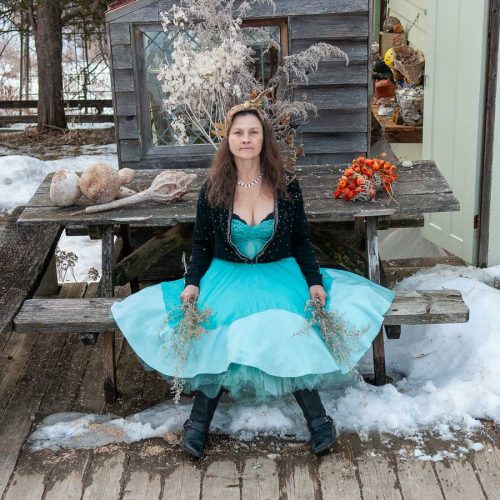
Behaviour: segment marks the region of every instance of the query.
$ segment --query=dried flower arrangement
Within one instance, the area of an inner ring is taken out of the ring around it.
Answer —
[[[338,364],[351,370],[354,366],[350,366],[350,352],[356,349],[356,341],[367,332],[368,326],[362,330],[358,330],[351,325],[339,314],[331,312],[324,308],[318,299],[306,301],[305,311],[309,318],[303,328],[296,334],[302,334],[310,328],[316,326],[319,330],[330,352]]]
[[[377,191],[383,191],[387,192],[393,201],[397,203],[393,195],[392,183],[397,180],[396,171],[397,167],[389,162],[376,158],[371,158],[359,157],[351,161],[352,165],[345,169],[341,177],[338,182],[337,188],[333,195],[336,198],[343,198],[347,201],[365,201],[374,200]]]
[[[161,13],[163,28],[167,35],[174,38],[171,62],[166,61],[159,70],[158,78],[166,95],[165,108],[178,142],[182,144],[189,141],[187,130],[194,127],[216,150],[225,133],[224,118],[231,107],[245,100],[258,100],[268,118],[287,159],[287,168],[294,168],[297,159],[303,152],[303,145],[295,146],[296,127],[307,119],[309,113],[316,112],[316,106],[304,100],[293,100],[292,90],[300,83],[307,83],[309,73],[316,71],[321,60],[339,58],[348,62],[348,56],[337,47],[324,43],[315,44],[302,52],[283,57],[275,73],[266,84],[258,80],[251,70],[253,59],[252,49],[246,45],[241,16],[246,15],[254,3],[267,3],[274,6],[273,0],[248,0],[235,7],[235,0],[181,0],[180,5],[174,5],[169,11]],[[273,48],[280,51],[279,44],[263,29],[258,32],[262,41],[267,44],[266,50]]]
[[[211,313],[210,309],[199,310],[195,301],[191,300],[179,307],[168,310],[167,315],[164,320],[159,334],[160,338],[164,341],[163,348],[165,352],[174,352],[177,363],[171,388],[174,404],[178,404],[182,392],[184,387],[184,381],[180,376],[183,367],[188,357],[193,351],[193,342],[199,338],[206,331],[203,325],[208,319]],[[172,329],[167,327],[172,321],[175,325]]]

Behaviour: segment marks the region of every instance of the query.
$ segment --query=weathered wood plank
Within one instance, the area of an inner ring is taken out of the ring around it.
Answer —
[[[120,154],[124,161],[139,161],[141,158],[141,141],[138,139],[129,139],[125,140],[119,140],[120,146]]]
[[[442,489],[445,498],[481,499],[485,498],[479,482],[470,463],[464,460],[461,461],[455,460],[445,464],[441,462],[435,462],[434,467]]]
[[[319,475],[323,500],[352,500],[361,499],[361,494],[360,489],[355,472],[355,464],[352,457],[348,457],[343,454],[331,453],[322,458],[319,468]]]
[[[132,55],[131,46],[112,46],[111,51],[112,69],[133,69]]]
[[[334,2],[331,0],[309,0],[298,2],[294,0],[281,0],[275,3],[275,7],[266,3],[252,5],[252,9],[246,16],[250,18],[266,18],[276,16],[288,16],[310,14],[323,14],[336,13],[340,14],[347,13],[358,13],[368,14],[368,4],[367,0],[337,0]],[[171,0],[161,0],[161,5],[169,5]],[[237,5],[242,2],[236,2]]]
[[[115,91],[115,116],[137,116],[137,97],[134,91],[128,92],[121,92]]]
[[[364,151],[367,146],[367,138],[365,133],[342,133],[319,135],[321,134],[304,132],[303,134],[302,141],[306,154],[317,153],[329,154],[336,153],[348,153],[352,154],[353,151]]]
[[[25,302],[15,321],[16,331],[21,332],[59,333],[74,332],[116,331],[117,327],[110,314],[110,306],[120,298],[114,298],[66,299],[32,299]],[[469,310],[463,301],[460,291],[452,290],[442,290],[438,291],[424,291],[398,292],[389,310],[385,315],[384,324],[390,325],[413,324],[458,323],[468,321]]]
[[[138,124],[136,116],[119,116],[117,120],[118,124],[118,134],[119,140],[132,139],[139,139],[140,135]]]
[[[333,14],[358,13],[368,15],[368,0],[337,0],[333,3],[332,0],[309,0],[298,2],[295,0],[280,0],[272,5],[265,3],[252,5],[252,8],[247,15],[248,18],[263,18],[289,16],[309,14]],[[115,22],[124,16],[124,12],[130,13],[134,9],[130,7],[126,10],[127,5],[116,11],[111,11],[106,14],[106,19],[110,22]],[[158,3],[160,12],[166,11],[175,3],[174,0],[160,0]],[[235,4],[236,8],[244,0],[241,0]]]
[[[498,496],[500,485],[500,450],[496,445],[489,442],[482,442],[484,447],[482,451],[475,452],[471,459],[473,463],[475,472],[486,494],[491,500]]]
[[[0,247],[0,260],[3,264],[0,276],[0,334],[11,330],[13,318],[19,309],[24,299],[33,295],[41,282],[45,271],[49,265],[62,230],[58,225],[45,225],[34,228],[27,228],[17,225],[14,216],[3,232],[2,243]]]
[[[130,478],[125,487],[123,496],[123,500],[139,500],[141,499],[146,500],[159,498],[161,491],[161,476],[158,474],[152,475],[147,471],[136,471],[131,474]]]
[[[380,265],[377,230],[378,230],[378,217],[366,217],[366,249],[368,273],[368,278],[374,282],[380,284],[381,280]],[[374,374],[374,381],[375,385],[384,385],[386,381],[385,352],[384,345],[384,333],[382,327],[373,342],[372,346],[373,352]]]
[[[376,208],[393,210],[392,217],[397,219],[421,215],[423,211],[430,213],[457,211],[460,207],[458,201],[452,193],[434,194],[430,193],[396,196],[399,206],[395,205],[389,197],[380,197],[375,204],[370,202],[348,203],[340,199],[333,199],[330,191],[326,191],[321,197],[312,199],[304,196],[306,214],[310,222],[315,221],[337,221],[350,220],[363,209],[372,210]],[[195,222],[195,211],[192,201],[187,200],[168,206],[157,203],[139,205],[96,214],[80,214],[74,217],[74,224],[83,224],[97,225],[111,221],[120,224],[129,223],[132,228],[138,225],[145,227],[164,226],[172,226],[178,223]],[[23,224],[34,224],[51,219],[56,223],[65,220],[75,211],[75,207],[68,209],[59,209],[52,207],[27,208],[23,213]]]
[[[122,449],[112,452],[108,452],[104,451],[98,454],[94,454],[94,458],[90,467],[89,480],[90,484],[86,487],[81,500],[110,499],[118,499],[120,496],[120,482],[124,468],[124,463],[126,454]]]
[[[330,110],[318,109],[318,115],[312,118],[307,122],[301,125],[302,132],[313,133],[340,133],[363,132],[367,132],[368,128],[368,115],[366,110]]]
[[[356,61],[350,62],[347,66],[345,62],[337,61],[323,61],[319,63],[317,71],[309,75],[307,82],[302,82],[296,79],[292,80],[294,84],[301,85],[317,86],[336,85],[367,85],[368,81],[368,72],[367,65]]]
[[[305,96],[307,100],[315,105],[320,109],[341,109],[346,110],[363,109],[367,110],[367,88],[364,86],[340,87],[327,86],[325,87],[298,87],[294,92],[294,100],[300,100]]]
[[[99,289],[102,297],[112,297],[114,292],[113,280],[114,270],[114,235],[112,226],[104,226],[101,228],[102,234],[102,275]],[[115,346],[115,332],[112,330],[102,332],[103,340],[103,356],[104,378],[104,390],[106,403],[114,402],[116,398],[116,369]]]
[[[142,404],[142,395],[145,379],[145,371],[143,366],[138,359],[134,352],[125,341],[117,365],[117,382],[119,389],[119,397],[116,402],[107,406],[107,411],[114,414],[125,415],[133,414],[143,409]]]
[[[123,160],[121,164],[122,168],[131,168],[135,170],[142,169],[157,169],[161,168],[166,169],[182,169],[191,168],[199,170],[207,169],[210,165],[213,157],[213,153],[205,153],[201,152],[198,154],[193,152],[191,153],[181,154],[169,151],[160,156],[143,158],[140,163],[132,161]]]
[[[402,460],[396,453],[397,467],[397,473],[402,493],[405,500],[419,500],[423,499],[444,500],[440,487],[433,470],[432,465],[428,462],[422,462],[414,459]]]
[[[307,15],[294,17],[292,21],[291,32],[291,39],[309,39],[312,41],[319,41],[325,39],[337,39],[364,38],[368,37],[369,26],[368,25],[368,16],[364,14],[356,15],[352,15],[348,14],[344,15],[311,15]]]
[[[322,39],[321,42],[330,44],[338,47],[346,53],[350,61],[355,62],[363,62],[368,65],[368,45],[366,40],[360,39],[345,40],[341,39]],[[306,39],[292,39],[291,43],[292,49],[292,53],[300,52],[307,49],[316,42],[316,40]],[[333,58],[330,60],[340,60],[337,58]],[[367,107],[367,101],[365,101],[365,107]]]
[[[133,92],[135,89],[134,74],[132,69],[115,69],[113,72],[113,80],[114,90],[116,93],[127,92]]]
[[[242,478],[242,499],[269,500],[273,500],[278,499],[280,495],[279,488],[279,478],[276,463],[272,460],[266,457],[260,457],[256,458],[250,458],[246,460]]]
[[[403,167],[397,162],[399,177],[394,189],[395,195],[410,194],[420,194],[451,193],[451,189],[443,176],[437,174],[436,165],[431,161],[415,162],[412,167]],[[324,186],[334,188],[343,171],[355,156],[348,154],[345,162],[335,164],[319,165],[314,164],[304,167],[297,167],[297,175],[301,185],[305,199],[314,199],[317,195],[316,187]],[[48,174],[29,202],[28,208],[37,207],[53,207],[49,196],[50,184],[53,174]],[[205,169],[192,169],[184,168],[183,171],[197,176],[192,185],[189,193],[184,196],[182,203],[186,202],[195,203],[199,190],[206,177],[207,173]],[[133,189],[142,190],[147,188],[162,169],[138,171],[134,180],[129,186]],[[175,210],[178,204],[165,205],[165,210]],[[74,207],[70,207],[64,210],[60,209],[62,214],[74,212]],[[340,206],[360,206],[360,203],[347,204],[341,201]],[[75,220],[73,216],[68,216],[68,220],[63,221],[69,223]],[[374,203],[365,204],[367,206],[375,206],[379,202],[378,198]],[[18,217],[22,223],[24,219],[24,212]],[[80,206],[80,202],[74,206]]]
[[[103,365],[103,339],[100,334],[95,345],[85,347],[91,350],[89,356],[89,360],[86,366],[85,372],[81,380],[77,396],[74,401],[73,407],[73,411],[96,413],[101,413],[105,407],[102,381]],[[130,292],[128,287],[115,287],[114,298],[127,296]],[[115,352],[117,359],[120,359],[120,355],[123,343],[123,336],[117,335],[116,339]],[[98,282],[89,284],[91,298],[96,297],[98,288]],[[94,330],[93,333],[100,330]]]
[[[39,500],[42,498],[44,490],[44,475],[39,473],[30,473],[27,472],[23,473],[16,473],[8,490],[3,500]]]
[[[81,500],[84,488],[83,479],[84,473],[90,462],[90,452],[87,450],[75,450],[75,456],[66,462],[56,462],[52,470],[49,481],[46,487],[44,500]]]
[[[116,284],[122,285],[142,275],[148,269],[155,266],[159,263],[167,258],[167,254],[186,244],[191,239],[192,227],[190,224],[178,224],[161,235],[155,236],[142,245],[118,263],[115,270],[115,280]]]
[[[402,496],[397,478],[393,458],[389,455],[377,453],[373,453],[371,446],[364,445],[357,434],[351,434],[347,446],[351,451],[351,455],[356,457],[356,462],[359,480],[363,500],[376,500],[380,499],[389,500],[402,500]]]
[[[304,463],[293,464],[285,478],[284,485],[288,500],[308,500],[318,498],[320,498],[320,490],[317,482],[311,472],[311,465]]]
[[[82,346],[80,339],[76,336],[70,335],[67,339],[62,352],[60,361],[57,365],[55,373],[50,382],[45,396],[38,412],[39,419],[58,412],[67,411],[71,408],[77,393],[80,382],[87,362],[90,349]],[[87,287],[85,283],[76,283],[69,286],[63,286],[57,300],[65,298],[83,298],[87,292]]]
[[[325,166],[330,165],[333,163],[349,163],[355,157],[366,154],[366,151],[362,151],[356,150],[356,151],[341,153],[335,153],[331,154],[327,153],[321,153],[317,154],[313,153],[305,152],[305,156],[299,158],[297,164],[299,168],[301,167],[305,168],[311,166]]]
[[[0,359],[0,420],[10,400],[12,394],[18,381],[26,368],[30,353],[38,341],[40,336],[27,334],[21,335],[12,334],[8,342],[2,352]]]
[[[130,31],[131,27],[129,23],[124,23],[116,22],[114,23],[110,23],[109,27],[110,43],[112,45],[131,45],[131,40]]]
[[[303,190],[306,207],[306,213],[310,220],[325,221],[351,219],[361,210],[371,211],[382,209],[393,209],[395,217],[419,215],[424,211],[428,213],[459,210],[459,203],[433,161],[414,162],[412,167],[398,167],[399,181],[394,191],[399,207],[387,196],[380,196],[373,202],[360,202],[350,203],[332,198],[329,190],[324,190],[318,201],[314,201],[318,196],[316,187],[309,189],[307,176],[315,177],[325,185],[334,187],[345,165],[314,165],[304,166],[297,169],[299,181],[307,185]],[[48,194],[52,175],[48,175],[39,189],[32,199],[34,207],[28,206],[19,217],[19,222],[25,224],[51,221],[65,225],[98,224],[113,222],[120,224],[129,222],[133,228],[135,220],[140,226],[171,226],[179,222],[194,222],[198,191],[206,175],[206,170],[194,169],[182,169],[189,173],[196,173],[198,177],[193,184],[190,192],[178,203],[167,205],[156,203],[136,205],[98,214],[75,214],[75,207],[61,208],[53,207]],[[140,170],[130,187],[143,189],[149,185],[160,170]],[[316,137],[315,142],[307,144],[308,138],[303,137],[308,153],[313,145],[319,152],[328,150],[323,137]],[[348,137],[353,136],[363,143],[367,140],[364,134],[340,134]],[[408,194],[398,194],[399,188],[408,190]],[[427,183],[422,177],[426,168]],[[345,144],[349,143],[344,136]]]
[[[207,469],[203,478],[201,499],[212,500],[240,500],[240,489],[238,473],[235,463],[231,461],[217,461],[210,464]]]
[[[201,475],[201,471],[191,463],[183,462],[175,468],[174,471],[165,478],[162,500],[169,500],[173,499],[180,500],[198,500],[200,497]]]
[[[106,12],[105,15],[106,22],[111,24],[118,22],[123,22],[121,18],[137,10],[142,8],[147,7],[152,4],[157,4],[159,0],[137,0],[132,3],[123,4],[118,7]]]
[[[33,424],[32,416],[36,415],[52,378],[66,340],[66,335],[61,335],[47,341],[48,338],[40,338],[35,349],[31,351],[25,370],[17,383],[7,406],[0,420],[0,441],[2,445],[2,453],[0,453],[0,493],[5,490],[18,458],[22,446]],[[66,284],[61,288],[60,295],[64,295],[73,288],[73,284]]]
[[[135,9],[131,10],[127,13],[122,15],[118,18],[120,22],[129,23],[155,22],[159,22],[159,14],[157,2],[148,2],[151,4],[147,5],[143,4],[141,8],[136,7]]]

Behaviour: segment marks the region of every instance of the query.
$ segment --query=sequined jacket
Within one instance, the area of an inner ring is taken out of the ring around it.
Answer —
[[[185,276],[185,285],[191,285],[199,286],[201,279],[207,270],[213,258],[225,259],[232,262],[263,263],[271,262],[293,256],[296,260],[309,286],[322,285],[322,279],[317,261],[310,244],[310,234],[309,227],[305,213],[302,194],[298,181],[294,176],[288,176],[287,192],[291,195],[289,200],[281,196],[275,196],[274,213],[274,229],[271,237],[252,260],[240,253],[231,240],[231,228],[232,210],[220,207],[211,207],[208,202],[206,181],[202,186],[197,203],[197,211],[192,243],[192,253],[190,263]]]

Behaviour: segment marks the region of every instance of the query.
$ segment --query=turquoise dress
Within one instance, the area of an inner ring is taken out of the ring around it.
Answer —
[[[200,283],[200,292],[197,302],[198,309],[210,309],[210,314],[204,325],[205,330],[192,342],[182,363],[170,345],[173,329],[179,321],[179,315],[168,314],[181,306],[180,295],[184,288],[184,279],[160,283],[146,288],[113,305],[111,310],[115,320],[132,348],[145,365],[157,371],[168,380],[182,378],[185,393],[200,389],[210,397],[216,396],[222,386],[236,399],[253,398],[259,400],[287,394],[299,389],[323,388],[349,378],[359,359],[368,351],[382,324],[383,318],[394,297],[393,292],[353,273],[327,268],[320,269],[327,294],[326,308],[343,317],[358,334],[349,344],[348,359],[341,359],[329,350],[317,327],[308,325],[305,304],[310,298],[308,285],[295,259],[290,257],[269,263],[236,263],[214,258]],[[252,259],[273,234],[274,221],[272,213],[258,225],[250,226],[233,213],[231,239],[241,253]]]

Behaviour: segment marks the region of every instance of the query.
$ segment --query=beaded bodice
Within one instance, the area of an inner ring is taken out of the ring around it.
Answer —
[[[273,234],[274,222],[273,213],[270,213],[265,219],[258,224],[253,226],[249,225],[234,213],[231,223],[231,241],[237,248],[240,253],[251,259],[255,257],[258,253],[269,240]]]

